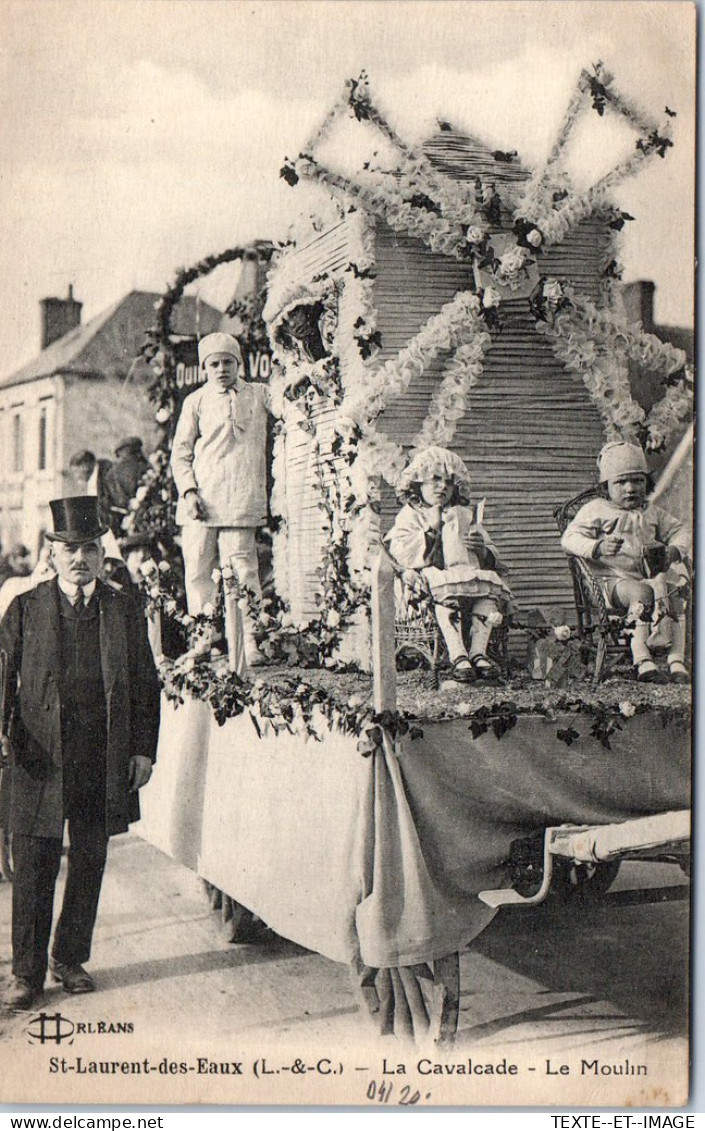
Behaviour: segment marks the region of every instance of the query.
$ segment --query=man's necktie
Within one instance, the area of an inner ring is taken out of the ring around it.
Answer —
[[[79,612],[83,610],[85,606],[85,597],[83,588],[79,585],[76,590],[76,592],[72,600],[73,607]]]

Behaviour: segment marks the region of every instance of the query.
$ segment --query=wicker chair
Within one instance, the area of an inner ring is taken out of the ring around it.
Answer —
[[[434,614],[432,602],[422,583],[417,587],[410,586],[402,579],[401,572],[394,562],[396,574],[395,585],[395,654],[397,658],[412,655],[418,657],[428,665],[433,673],[436,674],[445,655],[445,646],[439,626]]]
[[[572,578],[577,621],[578,637],[588,653],[594,653],[593,683],[598,683],[601,679],[608,652],[619,658],[625,658],[631,665],[631,655],[628,637],[624,627],[625,618],[607,607],[602,591],[588,562],[569,554],[567,558]],[[581,507],[593,498],[602,497],[603,493],[596,485],[584,491],[554,509],[554,517],[562,535]]]
[[[404,581],[400,567],[390,558],[396,575],[395,584],[395,654],[397,658],[411,655],[417,657],[429,667],[437,680],[439,671],[448,658],[444,640],[433,610],[433,603],[422,579],[413,588]],[[487,655],[497,664],[504,675],[508,673],[508,627],[504,624],[492,631]]]

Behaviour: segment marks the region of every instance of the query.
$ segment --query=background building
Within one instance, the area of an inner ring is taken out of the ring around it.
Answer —
[[[41,300],[41,352],[32,361],[0,381],[0,537],[4,545],[20,539],[35,553],[41,533],[49,525],[49,500],[74,490],[68,465],[72,452],[87,448],[100,457],[113,457],[115,444],[123,435],[141,435],[147,453],[155,435],[153,412],[147,396],[150,368],[138,357],[146,329],[153,324],[158,293],[133,291],[87,323],[81,325],[81,307],[70,286],[66,299],[48,298]],[[174,311],[172,328],[175,335],[192,338],[219,328],[223,313],[193,297],[185,297]]]

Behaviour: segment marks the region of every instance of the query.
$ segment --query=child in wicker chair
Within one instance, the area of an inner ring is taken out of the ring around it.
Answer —
[[[496,681],[500,677],[497,665],[486,655],[492,629],[501,625],[511,598],[510,590],[497,571],[501,569],[496,550],[482,524],[482,505],[470,506],[469,471],[462,459],[448,449],[431,447],[417,452],[401,476],[398,496],[403,505],[386,539],[391,555],[402,568],[404,581],[413,586],[421,583],[429,592],[452,666],[452,677],[460,682],[472,682],[477,679]],[[470,649],[465,644],[463,628],[470,628]]]
[[[673,566],[680,570],[679,584],[689,562],[689,536],[679,520],[646,499],[650,476],[644,452],[638,445],[620,441],[606,444],[598,458],[599,480],[609,497],[592,499],[581,508],[564,533],[561,544],[566,553],[586,559],[601,588],[608,608],[626,616],[637,680],[641,682],[662,682],[650,648],[657,643],[657,633],[668,642],[668,665],[671,682],[688,683],[690,678],[684,663],[685,649],[685,619],[677,596],[670,594]]]

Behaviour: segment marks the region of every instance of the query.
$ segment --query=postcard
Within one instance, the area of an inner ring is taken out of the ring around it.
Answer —
[[[0,412],[2,775],[0,779],[0,1101],[6,1105],[348,1105],[373,1108],[492,1106],[672,1108],[687,1104],[689,1083],[696,7],[686,3],[484,0],[105,4],[6,0],[1,13],[6,144],[0,191],[6,223]]]

